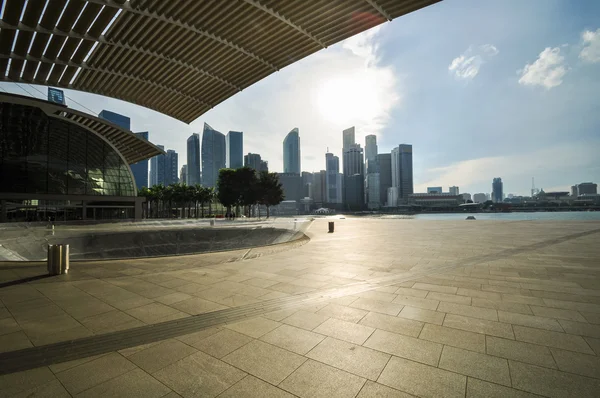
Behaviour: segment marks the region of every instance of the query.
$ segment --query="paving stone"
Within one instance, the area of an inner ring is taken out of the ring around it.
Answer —
[[[462,348],[468,350],[484,353],[486,348],[485,336],[482,334],[464,331],[457,329],[431,324],[425,324],[418,338],[446,345]]]
[[[299,354],[304,355],[324,339],[322,335],[284,324],[266,334],[260,338],[263,341]]]
[[[198,341],[193,342],[191,345],[200,350],[219,359],[252,341],[252,338],[246,335],[224,328],[216,333]]]
[[[385,314],[395,316],[403,309],[403,305],[387,302],[380,301],[364,298],[359,298],[350,304],[351,307]]]
[[[489,308],[501,311],[508,312],[512,312],[530,315],[534,315],[528,305],[520,303],[515,303],[497,300],[492,300],[480,298],[472,298],[472,305],[476,307],[480,307]]]
[[[475,289],[459,288],[456,294],[466,296],[473,297],[482,298],[490,300],[501,300],[501,294],[493,292],[489,292]]]
[[[329,304],[317,311],[316,314],[322,315],[339,319],[346,321],[355,323],[361,320],[368,312],[363,310],[340,305],[334,304]]]
[[[225,325],[226,328],[230,329],[249,336],[254,338],[258,338],[280,326],[282,324],[262,317],[257,317],[243,321]]]
[[[0,336],[17,332],[21,330],[21,326],[12,318],[8,318],[0,319]]]
[[[433,310],[437,309],[439,302],[438,300],[433,300],[425,298],[414,297],[414,296],[399,295],[392,301],[395,303],[422,309]]]
[[[81,365],[85,363],[93,361],[104,356],[108,355],[110,353],[104,353],[106,354],[101,354],[83,358],[75,360],[54,364],[49,366],[49,369],[55,374]]]
[[[468,376],[466,398],[535,398],[540,396],[531,394],[525,392],[480,380]]]
[[[66,389],[72,394],[76,394],[135,369],[135,365],[117,353],[111,353],[94,360],[58,373],[56,375]]]
[[[186,344],[193,346],[197,343],[214,334],[219,332],[223,328],[217,327],[209,327],[211,328],[202,329],[197,332],[175,337],[178,340]]]
[[[544,317],[569,320],[582,322],[586,322],[586,319],[582,315],[575,311],[571,310],[559,309],[546,307],[534,306],[529,306],[533,312],[536,316],[540,316]]]
[[[573,373],[594,378],[600,378],[600,357],[593,355],[582,354],[573,352],[556,349],[551,349],[553,357],[556,361],[559,370],[566,372]]]
[[[100,384],[77,395],[78,398],[107,397],[117,397],[117,396],[158,398],[168,394],[171,390],[141,369],[136,369],[110,380]]]
[[[421,397],[428,397],[435,398],[439,397],[452,398],[464,398],[465,394],[466,377],[458,374],[397,357],[392,357],[379,378],[378,382],[396,389]]]
[[[545,305],[544,301],[541,298],[525,296],[508,294],[502,294],[502,301],[517,303],[532,305]]]
[[[578,322],[563,320],[558,321],[566,333],[574,334],[582,336],[594,337],[595,338],[600,338],[600,325],[594,325],[586,323]]]
[[[175,303],[179,302],[192,298],[192,296],[188,294],[180,292],[176,292],[155,298],[154,300],[163,304],[167,305],[171,305]]]
[[[511,386],[508,364],[506,359],[494,357],[488,355],[465,350],[449,346],[444,346],[439,363],[439,368],[448,370],[507,386]]]
[[[462,296],[454,294],[441,293],[437,292],[429,292],[426,298],[434,300],[447,302],[460,304],[467,305],[471,305],[471,297],[466,296]]]
[[[303,363],[307,359],[301,356],[266,343],[255,340],[222,358],[224,361],[272,384],[277,385],[287,377]]]
[[[236,398],[240,397],[249,398],[293,398],[294,396],[283,390],[278,388],[255,377],[249,375],[218,396],[221,398]]]
[[[31,347],[33,346],[26,334],[21,331],[14,332],[0,336],[0,352],[5,352],[14,351],[22,349]]]
[[[177,302],[170,305],[170,307],[174,308],[183,312],[192,315],[196,315],[225,309],[229,308],[227,306],[211,301],[196,297]]]
[[[514,313],[510,312],[498,311],[498,317],[501,322],[509,323],[515,325],[519,325],[531,327],[553,331],[557,331],[562,332],[563,330],[559,323],[556,320],[549,318],[537,316]]]
[[[292,315],[298,311],[298,309],[296,308],[293,308],[289,309],[285,309],[266,313],[262,315],[265,318],[275,321],[280,322],[284,319]]]
[[[513,331],[511,325],[505,323],[497,322],[451,314],[447,314],[444,319],[443,326],[489,335],[511,339],[514,339]]]
[[[590,347],[595,351],[596,355],[600,356],[600,339],[597,339],[589,337],[584,337],[584,338]]]
[[[438,311],[443,312],[466,316],[476,318],[484,319],[494,321],[498,321],[497,311],[493,309],[484,308],[447,302],[441,302],[438,307]]]
[[[314,332],[350,342],[359,345],[363,344],[375,329],[371,327],[366,326],[333,318],[330,318],[313,330]]]
[[[170,339],[143,350],[139,351],[128,357],[129,360],[148,373],[153,373],[187,356],[198,351],[192,347],[174,339]]]
[[[414,396],[392,388],[388,387],[384,385],[367,380],[367,381],[356,398],[413,398]]]
[[[55,378],[51,371],[46,367],[41,367],[19,372],[3,375],[0,376],[0,396],[4,396],[9,397],[25,390],[31,389],[48,383],[56,379]]]
[[[374,290],[370,290],[363,292],[362,292],[355,295],[361,298],[374,300],[391,303],[397,296],[396,294],[392,293],[381,292]]]
[[[32,397],[41,398],[70,398],[71,396],[58,380],[53,380],[51,382],[34,387],[30,389],[25,390],[13,396],[13,398],[28,398]],[[0,395],[2,395],[2,391],[0,391]]]
[[[580,312],[583,316],[587,322],[598,325],[600,325],[600,315],[599,313],[595,313],[587,312],[580,311]]]
[[[443,323],[444,318],[445,314],[441,312],[433,311],[415,307],[405,306],[402,310],[398,316],[404,318],[411,319],[423,322],[432,323],[440,325]]]
[[[420,282],[416,283],[411,287],[414,289],[418,289],[438,292],[443,293],[454,294],[457,292],[458,288],[454,287],[438,285],[434,284],[424,283],[418,283]]]
[[[406,296],[410,296],[414,297],[425,298],[428,294],[429,292],[424,290],[414,289],[413,289],[409,287],[399,287],[394,293],[397,295]],[[411,285],[412,287],[412,282]]]
[[[309,330],[312,330],[330,318],[324,315],[300,310],[296,312],[288,317],[282,320],[281,322],[297,327]]]
[[[359,323],[359,324],[389,331],[395,333],[406,335],[414,337],[418,337],[423,327],[423,323],[422,322],[373,312],[369,312]]]
[[[278,386],[302,398],[316,398],[347,397],[352,398],[356,396],[364,384],[365,379],[321,363],[310,360],[309,359]]]
[[[434,366],[437,366],[442,349],[442,345],[435,343],[389,332],[381,330],[376,330],[363,345],[366,347],[391,354],[397,356],[409,359]]]
[[[311,350],[306,356],[310,358],[343,370],[367,379],[376,380],[387,363],[390,358],[390,355],[340,340],[335,339],[328,337]]]
[[[487,354],[500,357],[519,361],[541,366],[552,368],[556,368],[555,362],[548,348],[543,346],[512,340],[498,338],[491,336],[486,336],[486,344]]]
[[[106,333],[111,331],[122,330],[120,327],[125,324],[129,328],[145,325],[144,323],[124,312],[116,310],[85,318],[80,321],[82,325],[95,333]]]
[[[230,365],[201,352],[196,353],[186,357],[164,368],[153,374],[154,377],[162,383],[184,397],[212,397],[216,396],[246,376],[246,373]]]
[[[593,352],[582,337],[568,334],[514,325],[513,327],[516,339],[522,341],[540,345],[589,354],[593,354]]]
[[[544,298],[543,302],[545,306],[556,308],[567,309],[579,311],[585,311],[589,312],[600,313],[600,304],[587,303],[575,302],[559,300],[548,298]]]
[[[585,377],[562,372],[555,370],[522,363],[513,361],[509,361],[510,370],[513,387],[522,390],[545,396],[558,398],[567,397],[576,397],[580,398],[591,397],[597,397],[598,391],[600,391],[600,380]]]
[[[149,324],[158,322],[168,316],[177,314],[181,314],[181,312],[175,309],[165,305],[158,303],[152,303],[144,306],[134,308],[126,311],[125,312],[134,317],[144,322]]]

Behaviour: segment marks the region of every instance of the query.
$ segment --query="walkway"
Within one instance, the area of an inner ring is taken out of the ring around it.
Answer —
[[[532,393],[544,396],[594,397],[600,389],[600,249],[600,222],[434,222],[407,220],[348,219],[336,221],[336,232],[328,235],[325,220],[316,220],[308,231],[311,241],[284,247],[183,257],[75,264],[70,274],[0,288],[0,379],[0,396],[44,391],[53,396],[230,396],[371,397],[375,396],[526,397]],[[0,283],[40,275],[42,267],[8,269],[0,265]]]

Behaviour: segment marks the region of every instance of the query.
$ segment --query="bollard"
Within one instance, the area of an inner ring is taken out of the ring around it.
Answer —
[[[334,232],[334,222],[330,221],[329,224],[329,231],[327,232],[332,233]]]
[[[215,223],[215,221],[214,220],[210,220],[210,226],[213,227]]]
[[[56,244],[54,245],[48,245],[47,268],[49,275],[59,275],[68,273],[69,267],[69,244]]]

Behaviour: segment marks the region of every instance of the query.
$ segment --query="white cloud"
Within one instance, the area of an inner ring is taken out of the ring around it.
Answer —
[[[464,79],[473,79],[478,74],[481,67],[486,61],[498,54],[498,50],[493,44],[485,44],[475,48],[470,47],[461,55],[453,59],[451,63],[448,67],[449,71],[453,72],[457,78]]]
[[[560,47],[553,48],[547,47],[541,52],[536,60],[531,64],[526,64],[522,70],[516,71],[521,74],[518,82],[523,85],[536,86],[541,86],[550,89],[561,84],[565,75],[568,70],[565,62],[565,58],[560,53]]]
[[[579,55],[581,59],[587,62],[594,63],[600,62],[600,29],[597,29],[595,32],[587,30],[582,33],[583,47]]]

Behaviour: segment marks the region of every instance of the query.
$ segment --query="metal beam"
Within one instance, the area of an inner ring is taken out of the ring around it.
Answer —
[[[252,0],[242,0],[247,3],[261,10],[270,15],[283,22],[294,29],[310,39],[316,43],[323,48],[327,47],[322,41],[312,34],[300,26],[292,22],[292,21],[276,11],[262,4],[258,1]]]
[[[377,0],[365,0],[368,4],[372,6],[378,13],[384,17],[389,21],[392,21],[392,17],[389,13],[384,10],[382,6],[380,6],[377,2]]]
[[[143,9],[133,8],[128,0],[125,4],[120,4],[112,0],[86,0],[90,3],[94,3],[110,7],[119,9],[123,11],[143,16],[180,27],[186,30],[211,39],[248,56],[267,66],[274,71],[279,71],[278,67],[272,64],[258,55],[226,39],[220,37],[214,34],[173,18]]]

